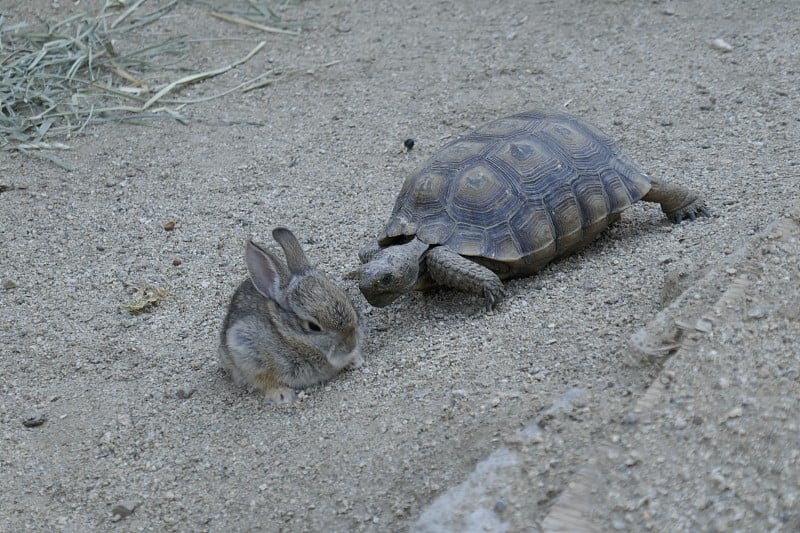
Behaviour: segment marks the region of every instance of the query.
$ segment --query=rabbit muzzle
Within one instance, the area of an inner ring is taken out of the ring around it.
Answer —
[[[338,370],[346,367],[351,368],[359,368],[363,363],[363,359],[361,351],[362,333],[360,328],[357,328],[341,342],[331,347],[326,356],[329,363]]]

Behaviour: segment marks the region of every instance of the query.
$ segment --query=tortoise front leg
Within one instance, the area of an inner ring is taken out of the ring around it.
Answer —
[[[661,205],[662,210],[671,221],[677,223],[685,219],[694,220],[699,216],[710,216],[710,213],[698,194],[682,186],[665,182],[657,178],[651,178],[651,190],[641,199],[650,202],[655,202]]]
[[[431,248],[425,255],[425,259],[429,276],[438,284],[468,292],[476,293],[484,297],[486,310],[488,311],[495,307],[505,295],[504,287],[500,279],[493,271],[442,246]]]
[[[365,264],[372,260],[373,257],[382,249],[379,244],[375,240],[363,246],[358,252],[358,256],[361,264]]]

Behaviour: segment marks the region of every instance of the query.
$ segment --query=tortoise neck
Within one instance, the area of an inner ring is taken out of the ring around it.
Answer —
[[[407,254],[415,259],[418,265],[418,273],[416,281],[412,290],[423,290],[435,285],[428,272],[426,260],[426,252],[432,248],[432,246],[422,241],[415,236],[414,238],[403,246],[407,248]]]
[[[398,246],[402,247],[405,253],[416,258],[418,262],[422,261],[422,257],[426,251],[431,247],[419,239],[415,236],[412,240],[405,244]]]

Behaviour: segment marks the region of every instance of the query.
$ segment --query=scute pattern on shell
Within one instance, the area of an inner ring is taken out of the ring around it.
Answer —
[[[586,241],[607,225],[609,219],[643,197],[650,188],[650,180],[610,137],[591,125],[570,115],[557,113],[529,112],[495,120],[444,146],[419,171],[404,182],[389,220],[379,240],[381,245],[388,245],[397,239],[414,235],[430,245],[445,245],[461,255],[508,261],[549,260]]]

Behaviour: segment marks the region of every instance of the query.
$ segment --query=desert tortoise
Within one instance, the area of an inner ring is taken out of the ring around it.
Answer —
[[[358,253],[362,264],[359,273],[360,290],[373,306],[385,306],[406,292],[441,285],[483,295],[487,309],[494,307],[504,294],[502,280],[532,274],[553,260],[580,249],[620,216],[620,212],[638,200],[659,203],[669,219],[674,222],[710,214],[699,196],[686,188],[645,175],[609,136],[590,124],[565,113],[528,112],[495,120],[447,144],[404,182],[391,215],[377,242],[367,245]]]

